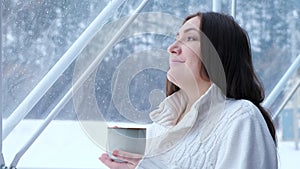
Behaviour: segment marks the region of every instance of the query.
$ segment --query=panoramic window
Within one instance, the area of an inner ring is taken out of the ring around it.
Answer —
[[[176,34],[186,16],[198,12],[216,11],[232,15],[247,32],[250,40],[254,66],[257,73],[265,89],[267,98],[300,54],[300,1],[296,0],[285,1],[279,0],[270,1],[216,0],[212,1],[204,0],[163,1],[159,0],[101,0],[29,0],[25,1],[15,0],[3,0],[2,5],[2,37],[1,76],[2,86],[1,90],[2,136],[2,150],[4,161],[6,166],[13,164],[18,168],[106,168],[97,158],[105,151],[104,138],[97,137],[102,131],[96,122],[119,123],[135,123],[139,125],[146,125],[150,123],[149,113],[156,108],[165,97],[166,73],[168,69],[168,56],[167,47],[175,41]],[[281,113],[274,117],[274,122],[278,132],[280,168],[295,168],[298,163],[290,156],[299,156],[299,151],[294,150],[299,141],[300,133],[299,114],[300,107],[294,108],[299,95],[294,91],[294,96]],[[285,101],[299,79],[299,70],[295,69],[271,101],[265,104],[273,116]],[[298,115],[293,115],[293,110],[298,110]],[[21,151],[21,158],[14,156]],[[299,130],[298,134],[293,133]]]

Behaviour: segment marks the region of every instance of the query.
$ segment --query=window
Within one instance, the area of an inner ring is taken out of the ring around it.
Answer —
[[[25,1],[11,0],[2,2],[2,60],[1,64],[2,76],[2,104],[1,102],[4,129],[3,150],[6,165],[10,164],[15,155],[37,130],[50,113],[57,109],[57,115],[41,135],[32,145],[20,160],[17,168],[106,168],[98,161],[98,157],[106,148],[98,144],[106,138],[95,138],[89,127],[94,125],[93,121],[104,120],[110,122],[133,122],[149,123],[148,113],[155,108],[164,97],[165,78],[168,67],[166,49],[175,38],[175,34],[186,15],[200,11],[204,12],[211,11],[216,1],[219,11],[231,14],[232,1],[226,0],[209,1],[205,0],[173,1],[163,2],[159,0],[150,0],[142,6],[144,1],[112,0],[31,0]],[[276,0],[272,1],[240,1],[236,0],[236,19],[248,33],[251,41],[254,65],[258,74],[264,85],[267,97],[300,52],[300,32],[299,17],[300,2],[295,0],[287,1]],[[288,84],[270,108],[273,113],[283,101],[292,83]],[[15,113],[20,113],[24,118],[18,117],[21,121],[15,128],[9,121]],[[281,115],[276,120],[277,129],[281,132]],[[139,7],[141,15],[137,16],[132,15]],[[57,106],[65,99],[64,105]],[[282,167],[287,164],[283,162]],[[11,125],[11,129],[6,128]]]

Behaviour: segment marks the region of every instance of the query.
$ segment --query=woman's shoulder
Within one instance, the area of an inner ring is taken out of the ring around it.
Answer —
[[[251,114],[255,115],[257,113],[261,114],[260,113],[260,111],[257,106],[252,103],[251,101],[243,99],[229,99],[226,101],[225,108],[225,112],[228,112],[226,113],[232,112],[232,114]]]
[[[223,119],[227,119],[227,123],[231,123],[234,121],[238,121],[243,120],[241,121],[249,120],[253,120],[260,123],[263,123],[264,121],[263,117],[260,111],[257,106],[252,103],[251,101],[242,99],[237,100],[235,99],[228,99],[226,103],[225,109],[223,115],[222,113],[223,118],[222,116]]]
[[[253,140],[255,137],[258,142],[263,139],[267,139],[269,143],[270,142],[273,142],[272,138],[269,132],[268,127],[261,112],[260,111],[257,106],[256,106],[251,102],[247,100],[230,100],[227,104],[219,125],[217,131],[219,131],[219,133],[223,133],[222,136],[228,137],[232,137],[236,139],[237,139],[238,136],[245,137],[247,137],[243,135],[247,133],[247,134],[253,136]]]
[[[247,100],[230,100],[227,105],[225,112],[224,110],[223,118],[221,124],[215,132],[219,134],[216,140],[218,147],[216,151],[220,155],[220,159],[216,164],[216,168],[228,166],[224,168],[276,168],[277,164],[276,146],[269,131],[266,123],[259,109],[251,102]],[[235,159],[236,163],[232,163],[233,158]],[[247,162],[243,160],[248,159]],[[258,161],[254,163],[253,161]]]

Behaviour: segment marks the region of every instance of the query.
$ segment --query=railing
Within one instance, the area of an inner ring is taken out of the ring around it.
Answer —
[[[294,80],[291,78],[295,77],[296,81],[295,85],[294,85],[290,91],[286,96],[282,103],[277,109],[273,115],[272,113],[272,120],[274,121],[278,115],[282,112],[283,109],[290,100],[292,97],[296,92],[300,85],[300,80],[294,75],[297,70],[299,69],[300,65],[300,53],[296,58],[295,60],[284,75],[280,80],[266,99],[263,103],[264,108],[265,107],[270,108],[271,106],[285,87],[289,81],[290,80]],[[298,128],[299,130],[298,122],[299,118],[298,107],[299,104],[297,99],[295,99],[293,106],[294,107],[293,114],[294,119],[293,123],[295,148],[297,151],[299,148],[299,143]]]
[[[288,103],[299,87],[300,85],[300,80],[298,80],[291,90],[286,96],[286,97],[282,103],[278,108],[274,114],[273,114],[272,118],[274,121],[286,105]]]
[[[298,131],[299,133],[299,127],[298,120],[300,120],[300,115],[298,111],[299,101],[299,95],[297,96],[296,94],[296,100],[295,98],[292,102],[293,110],[293,129],[294,137],[293,139],[295,143],[295,149],[298,150],[299,150],[299,136]],[[297,79],[295,84],[290,91],[286,96],[286,97],[282,103],[278,108],[276,112],[274,114],[272,118],[274,121],[279,114],[280,114],[287,104],[295,94],[300,86],[300,80],[298,79]]]
[[[283,89],[287,83],[290,78],[291,80],[291,78],[298,69],[300,66],[300,55],[298,55],[295,60],[284,75],[283,76],[274,88],[263,103],[262,102],[263,107],[270,108],[272,104],[273,104],[275,100]]]

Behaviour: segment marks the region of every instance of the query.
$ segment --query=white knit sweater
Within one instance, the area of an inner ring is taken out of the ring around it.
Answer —
[[[142,169],[158,169],[162,168],[179,169],[205,169],[209,168],[222,169],[277,169],[277,150],[264,119],[257,107],[250,102],[245,100],[235,100],[225,98],[221,91],[214,83],[205,94],[196,101],[189,112],[185,115],[183,119],[177,122],[180,115],[184,111],[186,104],[186,97],[181,90],[168,97],[161,103],[158,109],[149,114],[153,122],[147,132],[147,144],[146,155],[137,168]]]

